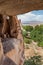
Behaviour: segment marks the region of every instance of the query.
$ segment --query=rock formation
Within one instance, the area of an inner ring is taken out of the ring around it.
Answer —
[[[34,10],[43,10],[43,0],[0,0],[0,13],[10,15],[15,15],[28,12]]]
[[[0,40],[2,40],[0,41],[0,52],[1,54],[0,54],[0,65],[23,65],[23,62],[24,62],[24,44],[23,44],[23,37],[21,31],[20,23],[16,16],[7,16],[7,15],[1,15],[2,17],[0,17],[1,18],[0,21],[1,21],[1,23],[0,23],[1,27],[0,27],[0,32],[2,33],[0,34]],[[1,20],[1,19],[3,19]],[[2,21],[3,20],[3,22]],[[2,61],[2,62],[1,61]]]
[[[43,9],[43,0],[0,0],[0,41],[1,39],[0,44],[0,65],[23,65],[24,57],[24,48],[23,39],[21,31],[20,23],[17,18],[16,15],[28,12],[33,10],[37,10],[41,9],[39,10]]]

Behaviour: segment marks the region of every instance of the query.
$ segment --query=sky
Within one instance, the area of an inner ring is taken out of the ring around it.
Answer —
[[[36,10],[38,11],[33,11],[20,15],[17,16],[19,20],[20,18],[22,22],[25,21],[38,21],[43,22],[43,10]]]

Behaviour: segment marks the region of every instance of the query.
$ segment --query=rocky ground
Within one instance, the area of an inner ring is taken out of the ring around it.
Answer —
[[[43,57],[43,48],[42,47],[38,47],[36,42],[32,41],[32,43],[27,45],[29,48],[25,48],[25,57],[26,59],[32,57],[36,55],[39,55]]]

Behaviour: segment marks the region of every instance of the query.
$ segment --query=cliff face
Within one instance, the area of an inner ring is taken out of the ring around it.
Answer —
[[[7,15],[0,15],[0,20],[1,22],[0,22],[0,65],[23,65],[24,62],[24,44],[23,44],[23,37],[22,37],[22,32],[21,32],[20,21],[17,18],[16,16],[9,16],[9,19],[7,19]],[[11,22],[9,23],[9,22]],[[2,25],[3,24],[3,25]],[[10,30],[10,31],[9,30]],[[9,33],[10,32],[10,33]],[[10,36],[11,35],[11,36]]]
[[[15,15],[28,12],[34,10],[39,10],[43,9],[43,0],[0,0],[0,13],[5,14],[11,15]]]
[[[13,38],[7,38],[5,39],[4,40],[0,42],[1,45],[0,46],[1,47],[0,50],[0,65],[23,65],[23,56],[24,58],[23,54],[24,55],[22,43],[21,45],[20,40]],[[2,48],[2,46],[3,46],[3,47]]]

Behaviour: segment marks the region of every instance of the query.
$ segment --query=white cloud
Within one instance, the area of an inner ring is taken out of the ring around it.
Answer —
[[[21,19],[21,21],[43,21],[43,15],[38,15],[34,14],[31,12],[21,15],[18,15],[18,19]]]
[[[37,21],[43,21],[43,15],[37,15],[36,18]]]

